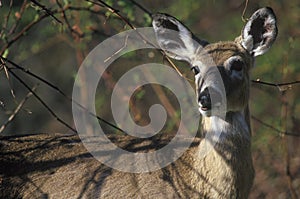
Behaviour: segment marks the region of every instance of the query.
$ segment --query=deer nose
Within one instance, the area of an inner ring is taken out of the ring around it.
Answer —
[[[211,100],[208,88],[204,88],[206,89],[200,93],[198,99],[199,104],[201,105],[201,109],[204,111],[210,110],[211,108]]]

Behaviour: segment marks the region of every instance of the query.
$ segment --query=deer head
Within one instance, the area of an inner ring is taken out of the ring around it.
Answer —
[[[170,57],[177,60],[182,60],[188,62],[195,75],[195,80],[197,97],[200,113],[204,116],[211,116],[220,112],[213,110],[218,110],[225,106],[226,108],[225,112],[231,112],[244,111],[248,104],[250,82],[249,75],[249,70],[253,67],[255,57],[264,54],[268,50],[276,39],[277,33],[276,18],[271,8],[266,7],[256,11],[247,22],[245,26],[242,30],[242,34],[233,41],[219,42],[210,44],[202,39],[197,39],[190,30],[186,27],[177,19],[169,15],[160,13],[153,15],[153,25],[159,46]]]

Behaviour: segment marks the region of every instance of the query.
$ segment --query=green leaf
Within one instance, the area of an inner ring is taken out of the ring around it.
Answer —
[[[3,54],[2,57],[7,58],[9,53],[9,49],[6,49]]]

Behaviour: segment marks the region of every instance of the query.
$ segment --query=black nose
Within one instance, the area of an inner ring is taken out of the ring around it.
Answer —
[[[201,105],[201,109],[204,111],[212,109],[211,108],[211,100],[209,92],[207,87],[204,91],[199,94],[198,101]]]

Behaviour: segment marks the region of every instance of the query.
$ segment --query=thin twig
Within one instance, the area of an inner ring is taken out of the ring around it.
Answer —
[[[300,81],[299,80],[285,83],[274,83],[266,82],[259,80],[252,80],[252,83],[264,85],[268,86],[277,87],[280,92],[293,88],[291,87],[294,85],[300,84]]]
[[[10,0],[9,9],[7,14],[4,19],[4,22],[2,27],[4,28],[2,29],[7,29],[8,22],[11,15],[12,10],[13,6],[13,0]],[[0,37],[2,34],[1,32]]]
[[[46,109],[55,119],[69,129],[75,133],[77,133],[77,130],[72,127],[59,117],[39,96],[16,74],[12,71],[12,69],[8,67],[8,71],[29,91],[35,96],[35,97]]]
[[[136,27],[131,24],[127,18],[120,14],[120,11],[115,9],[103,1],[102,0],[98,0],[98,2],[97,2],[90,0],[86,0],[86,1],[94,4],[99,6],[107,8],[108,10],[117,16],[123,21],[125,22],[125,24],[129,25],[131,29],[137,30],[136,29]],[[98,3],[99,2],[101,3]]]
[[[134,0],[126,0],[132,3],[138,7],[140,9],[146,13],[151,17],[152,15],[152,13],[147,9],[140,4],[138,3]]]
[[[59,1],[60,0],[56,0],[57,5],[60,7],[62,16],[70,32],[74,34],[80,38],[82,38],[84,36],[83,33],[81,33],[74,29],[71,25],[66,15],[65,11],[63,7]]]
[[[7,49],[15,42],[19,39],[26,34],[26,32],[30,30],[34,25],[38,23],[49,15],[45,14],[40,16],[37,19],[31,22],[26,26],[14,37],[9,41],[6,44],[1,50],[0,53],[0,55],[2,55],[6,49]]]
[[[171,59],[166,55],[164,51],[161,50],[161,52],[166,60],[167,60],[170,65],[172,66],[179,76],[185,79],[190,82],[195,82],[191,79],[190,79],[182,74],[181,72]]]
[[[18,40],[23,36],[32,28],[42,20],[51,15],[45,14],[39,16],[39,17],[28,24],[18,33],[11,39],[7,41],[0,51],[0,55],[4,55],[3,54],[5,51],[7,49]],[[17,18],[16,22],[10,30],[6,38],[11,35],[13,34],[17,27],[17,25],[21,18]],[[57,13],[62,13],[66,11],[69,7],[66,6],[65,8],[59,7],[62,9],[51,11],[53,15]],[[83,34],[80,33],[73,29],[70,24],[67,24],[71,32],[79,36],[79,37],[83,37]],[[27,0],[25,0],[20,10],[20,13],[21,17],[25,9]],[[72,9],[79,9],[79,6],[78,8],[72,7],[70,8]],[[97,11],[96,14],[99,14]],[[67,19],[67,21],[66,24],[68,21]]]
[[[115,14],[126,24],[134,30],[138,32],[137,33],[141,38],[143,41],[144,42],[154,47],[155,48],[159,49],[159,48],[147,40],[147,38],[143,35],[137,31],[136,27],[132,24],[131,24],[129,20],[119,13],[121,12],[110,6],[104,2],[100,0],[97,0],[101,3],[99,3],[89,0],[85,0],[99,6],[107,8],[108,10],[114,14]],[[162,49],[161,51],[160,51],[170,64],[181,77],[187,79],[188,81],[192,81],[184,76],[180,71],[176,65],[174,63],[166,54]],[[151,16],[151,13],[144,8],[139,4],[134,1],[129,0],[141,9]]]
[[[83,7],[78,7],[69,5],[65,7],[64,6],[64,10],[80,11],[86,11],[93,14],[103,14],[101,15],[105,16],[105,12],[104,14],[103,10],[93,10],[91,6]]]
[[[243,22],[246,22],[250,19],[246,18],[245,19],[245,14],[248,6],[249,0],[246,0],[245,2],[245,6],[243,10],[242,17],[241,17]]]
[[[4,63],[3,64],[1,59],[0,61],[1,61],[0,65],[3,66],[4,72],[8,82],[10,88],[10,92],[13,98],[15,99],[14,89],[13,91],[10,78],[7,68]]]
[[[264,122],[256,117],[252,115],[251,114],[251,119],[268,128],[275,132],[280,136],[284,135],[289,136],[291,136],[300,137],[300,133],[283,132],[280,130],[274,127],[274,125],[269,124],[265,122]]]
[[[50,10],[45,6],[38,2],[34,0],[30,0],[30,1],[41,9],[54,19],[58,22],[58,23],[63,24],[58,18],[54,16],[53,12]]]
[[[64,97],[64,98],[78,106],[89,113],[92,116],[96,118],[100,121],[123,133],[125,133],[127,132],[117,126],[96,115],[92,113],[86,108],[79,103],[75,101],[70,97],[65,94],[61,89],[50,82],[26,69],[23,67],[1,56],[0,57],[1,59],[8,63],[12,65],[17,69],[18,69],[32,77],[36,79],[53,89]],[[8,68],[11,70],[13,70],[13,68]]]
[[[20,23],[21,20],[24,12],[25,12],[26,7],[27,3],[27,0],[24,0],[22,5],[20,9],[18,14],[20,15],[16,18],[16,20],[14,24],[11,28],[8,33],[8,37],[9,36],[15,33],[15,31]]]
[[[32,96],[32,92],[29,92],[25,97],[18,105],[7,120],[0,128],[0,135],[5,129],[11,122],[22,108],[27,100]],[[32,91],[35,91],[36,90],[36,86],[35,85],[32,89]]]

